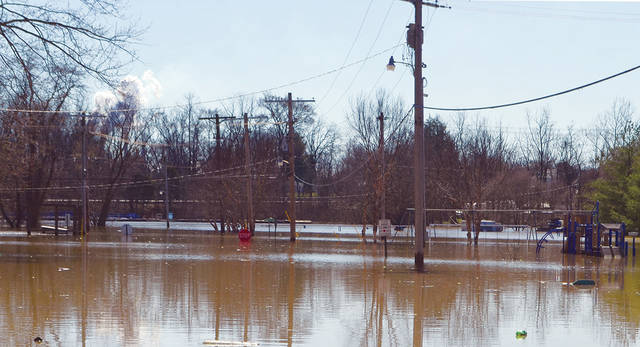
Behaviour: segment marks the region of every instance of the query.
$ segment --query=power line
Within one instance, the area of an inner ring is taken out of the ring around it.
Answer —
[[[272,92],[272,91],[289,87],[327,76],[357,65],[387,53],[392,51],[403,44],[398,44],[391,47],[384,49],[359,60],[353,62],[328,71],[276,86],[264,89],[246,93],[214,99],[191,103],[192,106],[216,103]],[[55,111],[35,110],[8,108],[0,108],[0,112],[15,112],[41,114],[68,114],[91,113],[91,111],[72,110],[59,110]],[[107,110],[106,112],[150,111],[157,111],[184,107],[189,104],[176,104],[174,105],[169,105],[149,107]]]
[[[457,108],[443,107],[435,107],[423,106],[424,109],[440,111],[451,111],[455,112],[470,111],[474,111],[503,108],[514,106],[538,101],[566,94],[585,88],[595,85],[631,72],[640,69],[640,65],[639,65],[623,71],[609,76],[583,85],[559,92],[543,96],[510,103],[490,106]]]
[[[347,54],[343,62],[343,66],[347,64],[348,59],[349,59],[353,49],[360,36],[363,27],[372,5],[373,1],[374,0],[370,0],[370,1],[361,22],[355,37]],[[330,86],[324,94],[318,101],[320,102],[323,101],[333,88],[338,78],[342,74],[339,71],[335,76]]]
[[[331,112],[340,102],[345,96],[352,87],[365,66],[363,60],[363,63],[357,71],[349,85],[336,101],[325,113]],[[372,43],[367,55],[369,55],[375,46],[381,34],[388,17],[395,2],[395,0],[392,0],[389,6],[381,24],[378,30],[376,37]],[[395,45],[394,48],[400,46],[400,42],[399,44]]]
[[[244,166],[238,166],[229,168],[198,173],[170,177],[166,180],[173,181],[194,178],[207,178],[211,179],[236,178],[245,178],[247,175],[219,176],[204,176],[207,175],[222,173],[235,170],[244,169]],[[100,184],[87,186],[88,189],[98,189],[116,188],[136,186],[141,186],[164,182],[166,178],[158,178],[156,179],[152,179],[117,183],[113,184]],[[38,191],[50,191],[73,190],[84,188],[81,186],[58,186],[56,187],[38,187],[16,188],[0,188],[0,192],[15,192]],[[264,161],[253,163],[252,167],[255,167],[275,161],[275,159],[270,159]]]

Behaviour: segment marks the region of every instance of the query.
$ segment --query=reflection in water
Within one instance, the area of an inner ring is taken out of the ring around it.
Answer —
[[[426,273],[413,273],[413,246],[391,243],[385,260],[382,245],[330,240],[300,240],[291,245],[286,239],[258,238],[242,246],[233,235],[222,236],[196,232],[182,233],[146,232],[123,239],[116,233],[94,233],[87,244],[74,239],[39,236],[28,238],[0,237],[0,335],[6,345],[29,345],[35,336],[42,336],[47,344],[64,346],[127,345],[200,346],[204,340],[259,342],[263,346],[338,346],[513,345],[516,330],[528,330],[528,338],[520,343],[535,345],[633,345],[639,343],[640,311],[640,278],[633,259],[607,259],[562,255],[556,246],[546,247],[541,258],[536,258],[534,249],[523,243],[482,244],[477,247],[461,242],[431,242],[425,252]],[[567,284],[582,278],[595,279],[597,288],[576,288]]]

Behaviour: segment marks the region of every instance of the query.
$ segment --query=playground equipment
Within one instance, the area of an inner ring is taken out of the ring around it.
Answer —
[[[553,228],[546,232],[538,242],[536,252],[539,253],[549,239],[554,237],[554,233],[559,236],[562,233],[563,243],[562,252],[570,254],[583,254],[593,256],[603,256],[607,255],[625,257],[628,253],[628,243],[624,241],[626,232],[624,223],[615,224],[611,223],[599,223],[599,202],[596,202],[594,209],[588,214],[572,215],[569,213],[566,217],[564,225]]]

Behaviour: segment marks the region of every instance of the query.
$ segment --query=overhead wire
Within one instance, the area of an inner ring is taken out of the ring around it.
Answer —
[[[566,94],[598,84],[634,71],[640,69],[640,65],[638,65],[623,71],[592,82],[569,89],[563,91],[529,99],[503,104],[494,105],[490,106],[472,107],[439,107],[423,106],[424,109],[440,111],[451,111],[455,112],[474,111],[494,109],[502,108],[525,104],[547,99]]]
[[[336,107],[349,91],[353,86],[363,69],[365,65],[363,62],[344,92],[340,95],[336,101],[325,113],[329,113]],[[381,24],[379,28],[375,38],[370,47],[367,53],[368,56],[375,46],[381,34],[385,24],[396,0],[392,0],[389,6]],[[397,47],[403,44],[397,44],[393,47]]]
[[[375,92],[375,88],[383,76],[387,71],[383,69],[382,70],[375,82],[369,90],[369,95]],[[394,55],[397,48],[406,45],[402,42],[405,37],[405,31],[403,30],[398,41],[395,49],[391,53],[391,55]],[[407,70],[405,69],[391,91],[392,94],[404,76]],[[345,118],[337,124],[345,125],[349,120]],[[410,15],[405,24],[408,25],[413,15]],[[325,116],[329,111],[323,113]]]
[[[371,7],[373,3],[373,0],[370,0],[360,24],[355,37],[346,55],[342,65],[346,65],[348,60],[349,59],[353,49],[355,46],[360,36],[362,29],[370,11]],[[324,100],[330,92],[334,86],[338,78],[341,74],[340,70],[335,76],[332,81],[329,87],[321,98],[318,99],[318,104]]]
[[[86,187],[90,190],[96,190],[112,188],[116,188],[136,186],[143,186],[166,181],[174,181],[193,178],[206,178],[213,179],[236,178],[242,178],[247,176],[245,175],[223,176],[216,176],[212,177],[207,175],[227,172],[235,170],[244,169],[244,165],[234,167],[216,170],[207,171],[164,178],[158,178],[135,181],[123,182],[112,184],[105,184],[89,185]],[[38,191],[51,191],[74,190],[83,188],[83,186],[57,186],[55,187],[35,187],[13,188],[0,188],[0,192],[15,192]],[[249,166],[256,167],[275,161],[275,158],[263,161],[254,163]]]
[[[330,75],[357,65],[392,51],[403,44],[398,44],[382,50],[353,62],[328,71],[276,86],[260,90],[224,97],[196,102],[192,102],[190,106],[218,103],[231,100],[244,98],[255,95],[268,93],[280,89],[300,84]],[[15,112],[41,114],[66,114],[71,115],[86,114],[90,114],[94,111],[84,110],[59,110],[55,111],[22,109],[14,108],[0,108],[0,112]],[[185,107],[189,104],[172,104],[174,105],[152,106],[148,107],[130,108],[106,110],[106,112],[119,112],[142,111],[157,111]]]

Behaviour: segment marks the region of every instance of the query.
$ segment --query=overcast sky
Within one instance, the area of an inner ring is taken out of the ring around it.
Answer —
[[[148,28],[137,51],[142,62],[129,66],[129,73],[142,79],[144,74],[157,92],[147,100],[152,105],[182,103],[187,93],[193,93],[201,102],[270,88],[323,73],[362,59],[405,42],[405,27],[413,18],[413,5],[399,0],[275,0],[271,1],[205,0],[173,1],[137,0],[130,3],[129,15]],[[445,107],[480,106],[505,103],[535,97],[580,85],[640,64],[640,2],[573,2],[453,1],[440,1],[453,9],[424,9],[425,40],[424,49],[425,75],[428,79],[426,105]],[[333,74],[274,91],[284,97],[289,90],[295,97],[316,99],[319,117],[344,128],[350,99],[361,93],[372,95],[379,87],[403,97],[408,109],[413,103],[413,83],[410,71],[402,65],[393,72],[386,72],[385,66],[391,54],[400,61],[406,48],[402,46]],[[544,105],[550,109],[553,120],[561,130],[572,124],[577,128],[592,127],[597,116],[611,106],[615,98],[627,98],[635,105],[637,114],[640,105],[640,71],[575,93],[530,105],[479,113],[493,124],[516,128],[526,126],[526,112],[538,112]],[[450,122],[454,114],[440,113],[442,119]],[[210,108],[220,107],[219,103],[211,103]]]

